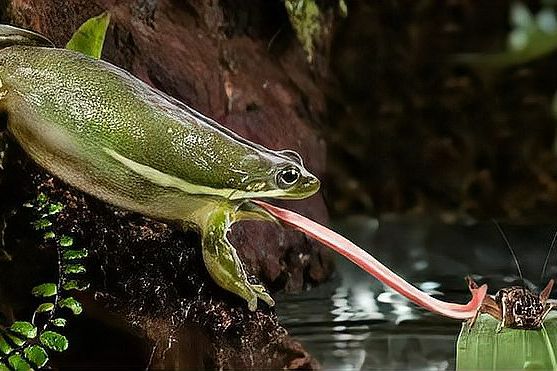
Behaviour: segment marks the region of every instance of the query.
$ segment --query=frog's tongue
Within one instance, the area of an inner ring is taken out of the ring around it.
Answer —
[[[414,303],[430,311],[449,317],[457,319],[470,319],[474,317],[482,304],[487,291],[487,284],[479,287],[473,285],[468,286],[473,296],[467,304],[448,303],[434,298],[418,289],[390,270],[376,259],[353,243],[335,232],[309,219],[294,212],[274,206],[258,200],[252,200],[284,223],[319,241],[325,245],[341,254],[372,275]]]

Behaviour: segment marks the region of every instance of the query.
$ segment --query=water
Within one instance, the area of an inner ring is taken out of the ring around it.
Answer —
[[[298,295],[279,296],[277,309],[281,322],[326,369],[344,370],[379,369],[455,369],[455,342],[461,326],[459,322],[424,312],[340,256],[337,259],[337,273],[333,280],[319,287]],[[335,224],[334,228],[364,248],[392,269],[423,290],[446,300],[467,301],[469,297],[464,277],[471,274],[477,280],[488,283],[493,294],[498,288],[519,283],[510,253],[492,223],[448,225],[420,220],[384,220],[379,223],[375,220],[363,217],[354,217]],[[555,229],[553,225],[503,225],[520,261],[527,283],[532,286],[546,285],[548,278],[540,279],[541,269]],[[555,256],[550,262],[548,273],[556,277]]]

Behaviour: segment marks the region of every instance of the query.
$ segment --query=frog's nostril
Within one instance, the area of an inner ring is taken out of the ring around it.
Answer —
[[[312,189],[317,188],[320,186],[320,182],[317,178],[313,177],[310,177],[305,183],[305,188],[310,188]]]

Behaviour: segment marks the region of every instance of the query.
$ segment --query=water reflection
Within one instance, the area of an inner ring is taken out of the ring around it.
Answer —
[[[300,295],[279,297],[277,310],[282,323],[322,364],[325,369],[359,370],[364,369],[452,369],[455,365],[454,345],[461,323],[427,313],[409,303],[406,299],[380,283],[340,256],[337,260],[337,275],[330,283]],[[463,277],[471,274],[477,280],[489,282],[491,291],[517,283],[516,269],[509,253],[493,225],[489,223],[460,225],[445,225],[408,220],[385,221],[381,223],[366,218],[355,218],[336,224],[336,229],[370,252],[388,266],[426,292],[452,300],[466,301],[469,297]],[[533,287],[546,283],[539,278],[554,226],[504,226],[522,264],[522,269]],[[556,273],[555,265],[550,263],[549,272]]]

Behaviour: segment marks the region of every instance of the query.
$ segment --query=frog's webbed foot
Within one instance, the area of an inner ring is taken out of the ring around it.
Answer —
[[[263,285],[259,284],[250,284],[251,288],[256,294],[258,298],[262,300],[270,306],[274,306],[275,302],[273,298],[269,295],[266,289]]]
[[[202,231],[203,258],[208,271],[216,283],[223,288],[238,295],[248,302],[248,308],[253,311],[257,308],[257,302],[259,298],[270,306],[274,306],[274,301],[263,286],[258,284],[253,284],[249,282],[241,261],[234,247],[228,240],[226,235],[232,225],[236,219],[235,208],[228,204],[224,204],[220,207],[215,209],[208,217],[207,222]]]

